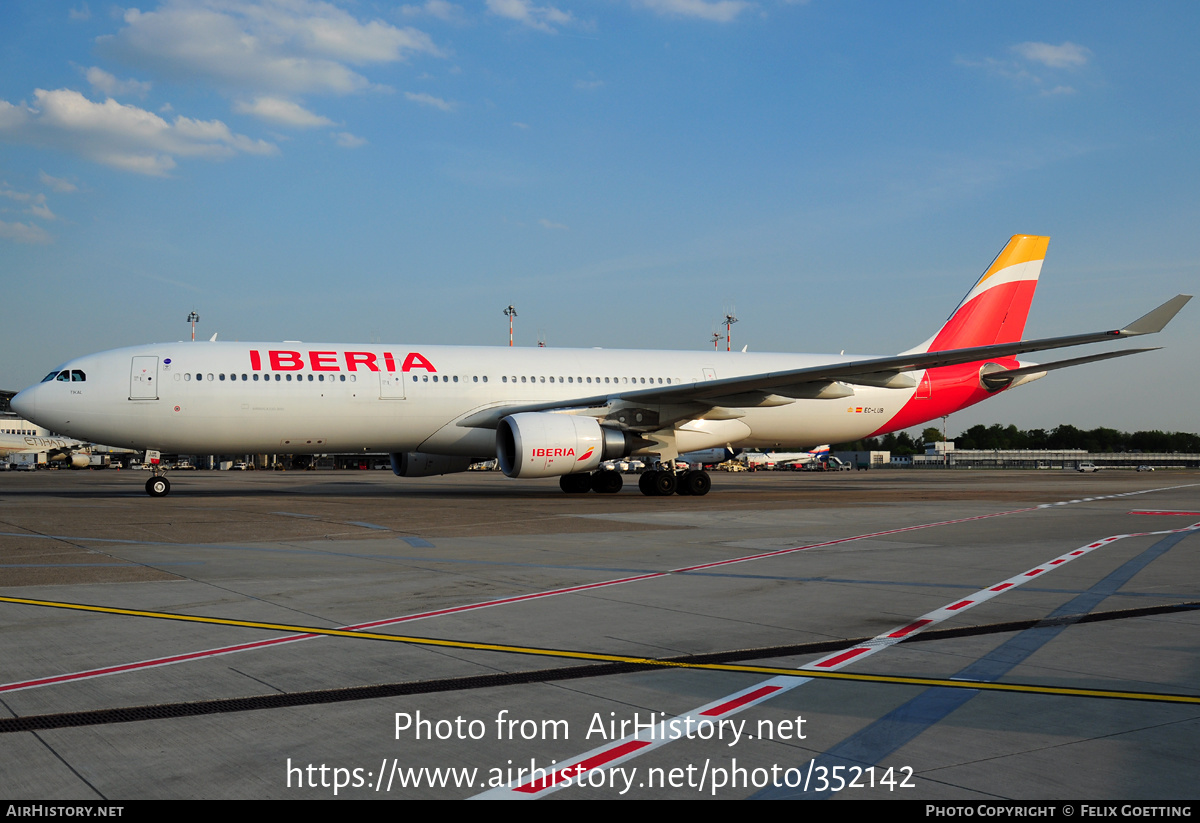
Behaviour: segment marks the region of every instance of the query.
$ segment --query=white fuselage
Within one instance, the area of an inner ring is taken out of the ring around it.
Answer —
[[[77,376],[70,380],[49,378],[17,395],[22,413],[64,434],[116,446],[184,453],[296,453],[417,452],[478,457],[495,456],[495,428],[456,425],[463,418],[506,405],[554,402],[575,406],[582,398],[601,398],[659,386],[672,386],[852,360],[849,356],[701,352],[487,348],[479,347],[182,342],[131,347],[78,358],[58,368]],[[815,444],[859,439],[881,429],[915,393],[912,389],[880,389],[856,386],[852,397],[797,401],[773,407],[726,409],[685,423],[676,433],[680,452],[723,446],[812,448]]]

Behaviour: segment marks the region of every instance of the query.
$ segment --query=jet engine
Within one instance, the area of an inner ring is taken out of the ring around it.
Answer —
[[[394,474],[403,477],[426,477],[467,471],[472,463],[477,462],[476,458],[420,453],[390,453],[391,464]]]
[[[81,469],[90,467],[90,459],[89,455],[61,449],[55,449],[47,452],[47,460],[50,462],[61,462],[70,468],[75,469]]]
[[[497,432],[497,455],[501,469],[507,476],[528,478],[558,476],[588,472],[598,468],[601,462],[629,455],[636,446],[632,436],[620,430],[603,427],[595,418],[562,414],[530,412],[511,415],[500,420]]]

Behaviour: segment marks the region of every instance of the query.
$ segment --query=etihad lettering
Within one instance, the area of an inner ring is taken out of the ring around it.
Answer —
[[[360,351],[307,351],[307,359],[304,353],[287,350],[267,350],[266,357],[269,371],[299,371],[307,368],[318,372],[361,371],[380,372],[379,357],[376,353]],[[405,373],[416,370],[423,370],[429,373],[436,373],[437,369],[428,358],[418,352],[409,352],[403,358],[399,370]],[[253,371],[263,371],[263,357],[259,350],[249,350],[250,366]],[[386,372],[396,372],[397,355],[385,351],[382,355],[383,366]]]

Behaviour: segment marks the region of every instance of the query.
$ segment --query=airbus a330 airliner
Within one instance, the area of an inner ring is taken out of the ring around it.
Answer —
[[[474,461],[496,457],[505,475],[524,478],[559,477],[562,491],[613,493],[621,489],[621,474],[598,469],[603,461],[630,455],[656,455],[661,468],[643,473],[638,486],[646,495],[707,494],[711,482],[705,471],[674,471],[679,453],[718,447],[805,449],[904,429],[958,410],[1056,369],[1150,350],[1128,349],[1037,365],[1017,361],[1020,354],[1159,332],[1191,297],[1181,294],[1122,329],[1021,342],[1049,238],[1019,234],[1010,240],[944,324],[928,341],[896,356],[876,357],[664,351],[579,350],[276,343],[167,343],[120,349],[72,359],[11,399],[14,411],[60,433],[115,446],[188,454],[284,453],[289,454],[389,452],[396,475],[416,477],[463,471]],[[169,493],[168,480],[157,472],[145,486],[152,497]]]

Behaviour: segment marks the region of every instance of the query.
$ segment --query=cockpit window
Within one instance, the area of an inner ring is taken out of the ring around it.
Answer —
[[[58,374],[56,380],[62,382],[69,382],[70,378],[70,374],[68,370],[64,370]]]
[[[85,373],[81,370],[77,369],[73,369],[71,372],[71,382],[86,382],[86,377]]]
[[[48,382],[54,380],[58,376],[59,372],[57,370],[48,374],[41,382]]]

